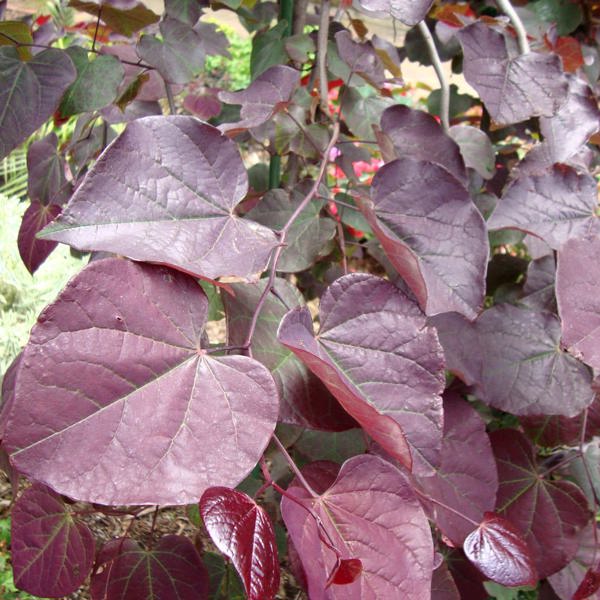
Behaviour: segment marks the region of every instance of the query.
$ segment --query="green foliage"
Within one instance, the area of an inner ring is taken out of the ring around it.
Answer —
[[[205,77],[210,80],[214,81],[215,85],[224,89],[231,90],[235,90],[242,89],[248,86],[251,80],[250,69],[250,57],[252,49],[252,42],[250,38],[240,36],[231,28],[225,25],[219,24],[219,27],[228,38],[230,45],[228,50],[232,58],[211,55],[206,57],[205,66]]]

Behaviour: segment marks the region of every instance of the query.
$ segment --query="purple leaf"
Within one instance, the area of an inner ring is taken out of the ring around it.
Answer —
[[[32,142],[27,152],[28,188],[28,196],[31,202],[37,202],[43,204],[61,204],[70,196],[71,186],[65,179],[63,160],[57,151],[57,136],[52,133],[41,140]]]
[[[315,336],[309,311],[305,308],[294,309],[283,318],[278,333],[279,341],[293,351],[325,384],[347,412],[392,456],[408,467],[413,463],[417,472],[426,473],[439,464],[442,427],[442,405],[440,396],[444,383],[442,354],[434,331],[426,326],[424,317],[414,302],[391,283],[368,274],[352,274],[339,278],[321,297],[320,332]]]
[[[485,179],[489,179],[493,176],[495,169],[495,153],[490,138],[481,130],[471,126],[465,125],[456,125],[449,128],[449,135],[458,145],[466,167],[474,169],[479,175]]]
[[[126,538],[112,540],[103,547],[97,561],[101,569],[94,574],[91,582],[92,600],[161,600],[165,599],[182,600],[209,600],[209,585],[207,572],[193,543],[185,537],[176,535],[168,535],[160,538],[159,542],[151,549],[145,551],[136,541]]]
[[[459,146],[455,140],[445,134],[441,126],[432,115],[423,111],[409,108],[403,105],[396,105],[386,109],[381,118],[381,129],[390,138],[397,158],[404,157],[433,162],[445,168],[463,183],[467,184],[467,176],[464,162]]]
[[[24,213],[18,235],[17,241],[20,255],[23,262],[32,275],[52,252],[57,245],[57,242],[42,240],[36,238],[37,233],[56,218],[61,213],[61,207],[55,204],[49,204],[45,205],[38,202],[32,202]]]
[[[200,501],[200,510],[204,524],[217,548],[232,561],[244,584],[248,600],[268,600],[273,599],[279,588],[280,574],[278,556],[273,525],[267,513],[248,496],[240,492],[222,487],[213,487],[205,491]]]
[[[12,510],[11,550],[14,580],[17,586],[31,594],[58,598],[75,592],[90,574],[94,560],[95,548],[94,537],[86,524],[74,520],[58,495],[39,484],[34,484],[19,497]]]
[[[600,296],[598,292],[600,281],[600,267],[598,260],[600,249],[600,236],[591,238],[570,240],[562,246],[558,254],[556,284],[556,291],[559,311],[562,321],[562,343],[571,354],[579,358],[594,369],[600,369]]]
[[[320,518],[322,528],[318,527],[312,515],[304,508],[284,497],[282,501],[282,515],[289,533],[302,561],[308,582],[308,594],[311,600],[377,600],[413,600],[430,597],[433,548],[429,525],[409,483],[402,473],[390,464],[375,456],[353,457],[344,463],[334,483],[318,497],[312,498],[302,486],[293,483],[287,491]],[[354,583],[327,587],[327,581],[339,559],[361,560],[363,572]],[[327,545],[337,547],[339,558]]]
[[[541,579],[563,568],[574,556],[578,547],[581,530],[591,519],[585,496],[575,484],[565,480],[551,480],[540,474],[535,458],[535,449],[524,435],[515,430],[504,429],[494,432],[490,435],[497,461],[500,484],[498,492],[497,511],[511,522],[525,538],[533,556]]]
[[[568,82],[562,70],[560,58],[554,54],[541,54],[535,52],[514,56],[510,53],[505,36],[481,22],[475,22],[456,33],[463,48],[464,62],[464,76],[480,95],[493,120],[501,126],[525,120],[533,116],[542,116],[551,117],[560,109],[567,96]]]
[[[498,480],[496,465],[488,436],[485,430],[485,423],[475,410],[456,393],[447,392],[444,399],[444,435],[442,443],[441,462],[431,477],[417,477],[417,482],[426,495],[434,500],[426,503],[433,520],[445,536],[457,546],[461,546],[466,537],[472,530],[472,522],[435,503],[436,500],[475,521],[480,521],[485,512],[493,510],[495,505]]]
[[[67,243],[80,250],[106,251],[127,256],[133,259],[166,264],[194,275],[212,279],[221,276],[237,276],[252,279],[265,269],[272,249],[277,243],[275,235],[268,229],[234,214],[235,207],[244,197],[248,189],[247,174],[235,144],[213,127],[186,116],[143,118],[129,124],[125,131],[109,147],[91,169],[60,217],[40,234],[41,238]]]
[[[218,116],[222,109],[221,103],[215,95],[208,93],[199,95],[193,94],[189,94],[184,98],[183,103],[184,108],[188,111],[199,117],[202,120],[206,120]]]
[[[563,165],[554,165],[550,170],[541,174],[519,176],[506,190],[488,221],[488,229],[514,228],[541,237],[552,249],[557,250],[564,242],[574,237],[581,237],[591,232],[600,231],[595,211],[598,203],[596,181],[590,174],[578,174],[573,168]]]
[[[40,316],[21,360],[25,368],[19,371],[12,410],[7,423],[5,445],[16,467],[32,478],[43,482],[72,498],[103,504],[183,504],[196,501],[208,486],[236,486],[255,465],[272,435],[278,412],[277,390],[269,371],[255,360],[240,356],[210,356],[201,348],[202,330],[207,316],[208,300],[194,279],[166,268],[136,264],[119,258],[95,261],[71,281],[55,301]]]
[[[539,310],[546,310],[557,313],[555,290],[556,262],[553,255],[548,255],[532,261],[528,264],[526,280],[523,286],[523,292],[524,296],[520,299],[521,303],[526,305],[531,308]]]
[[[428,316],[455,310],[472,320],[476,317],[483,303],[488,252],[487,232],[483,218],[471,200],[465,187],[444,168],[435,163],[407,158],[401,158],[383,166],[374,177],[371,189],[371,201],[363,200],[360,204],[363,212],[393,265],[416,296],[421,307]]]
[[[0,160],[6,156],[30,135],[38,129],[55,111],[64,92],[75,79],[76,71],[68,55],[63,50],[51,49],[45,50],[26,62],[20,60],[17,49],[11,46],[0,47],[0,132]]]
[[[359,43],[353,40],[350,32],[346,30],[342,30],[335,34],[335,39],[338,52],[341,59],[349,65],[352,73],[356,73],[376,87],[381,87],[386,79],[383,63],[370,42]]]
[[[461,600],[461,596],[450,572],[447,564],[444,560],[439,567],[434,570],[432,578],[431,600]]]
[[[413,26],[424,19],[434,1],[432,0],[359,0],[360,7],[366,11],[386,13],[397,19],[406,25]]]
[[[506,586],[515,586],[536,585],[538,579],[534,562],[530,550],[518,531],[511,522],[492,512],[487,512],[478,528],[467,537],[464,543],[464,551],[468,558],[477,566],[479,570],[492,580]]]
[[[3,375],[0,400],[0,443],[4,436],[6,422],[13,402],[17,375],[22,355],[21,351],[11,363]]]
[[[534,311],[507,304],[501,304],[486,310],[473,325],[455,315],[443,315],[432,320],[432,324],[437,328],[446,357],[447,367],[462,378],[468,384],[474,384],[476,396],[491,406],[516,415],[536,415],[543,414],[573,417],[593,402],[592,375],[586,366],[559,348],[560,323],[556,315],[543,311]]]
[[[277,296],[269,294],[259,316],[252,341],[252,353],[254,358],[263,364],[271,371],[279,392],[280,402],[279,421],[312,429],[320,429],[328,431],[341,431],[356,426],[356,422],[346,413],[316,375],[312,374],[300,359],[277,341],[277,328],[290,307],[303,306],[302,296],[292,284],[281,278],[276,278],[274,283]],[[223,294],[223,300],[227,321],[228,345],[238,346],[244,343],[253,314],[266,282],[264,280],[256,284],[230,284],[234,294]]]
[[[266,70],[253,81],[246,89],[236,92],[221,91],[218,95],[220,101],[230,104],[241,104],[241,121],[234,123],[226,123],[220,126],[221,131],[231,134],[261,125],[266,122],[277,112],[283,110],[290,101],[294,92],[298,86],[300,79],[300,73],[296,70],[284,65],[275,65]]]
[[[165,0],[165,13],[169,16],[189,24],[193,26],[199,19],[202,13],[202,9],[209,4],[207,0]]]

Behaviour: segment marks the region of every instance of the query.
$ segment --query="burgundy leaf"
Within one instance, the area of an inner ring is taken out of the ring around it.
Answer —
[[[431,600],[461,600],[461,596],[454,580],[449,570],[447,563],[444,560],[439,567],[434,570],[432,578]]]
[[[541,237],[553,250],[558,250],[563,243],[574,237],[581,237],[591,232],[600,230],[595,212],[598,203],[596,181],[592,176],[586,173],[578,174],[575,169],[562,165],[555,165],[548,171],[541,174],[520,176],[509,186],[488,221],[488,229],[514,228]]]
[[[57,136],[52,133],[42,139],[32,142],[27,152],[28,188],[28,196],[31,202],[37,202],[43,204],[61,204],[69,197],[71,185],[65,179],[63,161],[57,151]]]
[[[429,525],[409,483],[402,473],[390,464],[375,456],[353,457],[344,463],[334,483],[318,497],[314,498],[296,482],[287,490],[320,519],[321,527],[317,526],[315,519],[306,509],[286,497],[282,498],[282,515],[291,538],[300,556],[307,576],[309,597],[313,600],[377,600],[409,600],[430,597],[433,549]],[[326,587],[329,576],[339,565],[338,558],[357,566],[357,559],[362,563],[362,572],[354,583]],[[337,547],[339,558],[327,545]]]
[[[526,542],[511,522],[492,512],[486,512],[480,526],[465,539],[464,550],[468,558],[490,579],[505,586],[515,586],[536,585],[538,580],[535,564]]]
[[[31,594],[58,598],[75,592],[90,574],[94,560],[95,548],[94,537],[86,524],[74,520],[58,495],[39,484],[34,484],[19,497],[12,510],[11,550],[14,580],[17,586]]]
[[[64,92],[75,79],[76,75],[75,67],[66,52],[56,49],[45,50],[27,61],[21,61],[16,47],[3,45],[0,49],[0,132],[0,160],[6,156],[30,135],[38,129],[56,110]]]
[[[462,549],[455,548],[450,550],[445,549],[445,556],[446,562],[458,589],[460,594],[460,598],[471,600],[489,600],[489,596],[483,584],[487,579],[473,564],[465,555]]]
[[[551,117],[557,112],[567,97],[568,83],[561,67],[560,58],[554,54],[542,54],[535,52],[514,56],[510,53],[505,36],[479,21],[456,32],[463,49],[464,61],[464,76],[480,95],[493,120],[501,126],[525,120],[533,116],[542,116]]]
[[[273,525],[266,512],[245,494],[225,487],[212,487],[205,491],[200,501],[200,509],[204,524],[217,548],[232,561],[244,584],[248,600],[268,600],[273,599],[279,588],[280,574],[278,556]]]
[[[465,187],[449,171],[435,163],[409,158],[402,158],[384,165],[374,177],[371,189],[371,201],[362,200],[360,206],[391,262],[416,296],[421,307],[428,316],[455,310],[472,320],[476,317],[483,303],[488,252],[487,232],[483,218],[471,200]]]
[[[442,405],[440,395],[444,385],[442,353],[434,331],[426,326],[424,317],[414,302],[390,282],[365,274],[353,274],[338,278],[321,297],[320,332],[315,337],[311,317],[307,308],[292,309],[284,318],[278,332],[279,341],[293,351],[325,384],[340,403],[385,450],[404,465],[413,465],[417,472],[426,473],[439,464],[442,423]]]
[[[596,594],[596,593],[600,587],[600,573],[589,568],[586,572],[584,577],[572,598],[572,600],[585,600]]]
[[[301,360],[277,341],[277,328],[289,308],[303,305],[302,295],[292,284],[281,278],[276,278],[274,284],[275,294],[269,294],[259,315],[252,341],[252,349],[253,357],[269,369],[277,385],[280,399],[279,421],[308,428],[329,431],[342,431],[356,426],[356,422],[345,412],[317,376],[311,373]],[[223,301],[227,322],[228,344],[234,346],[242,345],[245,341],[254,311],[266,284],[264,280],[256,284],[230,284],[234,294],[223,294]]]
[[[524,296],[519,301],[531,308],[539,310],[547,310],[557,313],[555,290],[556,262],[553,254],[530,261],[527,270],[526,280],[523,286],[523,292]]]
[[[553,313],[530,310],[507,304],[501,304],[484,311],[477,321],[472,324],[455,315],[437,317],[431,321],[438,330],[449,370],[464,378],[465,383],[475,385],[475,394],[484,402],[494,407],[516,415],[562,415],[572,418],[593,402],[592,375],[587,367],[560,348],[560,322]]]
[[[480,521],[484,513],[492,510],[495,506],[498,483],[497,469],[488,436],[485,430],[485,423],[475,410],[456,393],[446,392],[444,399],[444,435],[442,443],[441,462],[431,477],[416,477],[419,486],[433,502],[426,502],[433,520],[445,536],[451,540],[454,545],[459,546],[463,543],[465,538],[472,530],[472,521]],[[442,505],[448,506],[456,512],[445,509]],[[462,518],[456,513],[465,514],[466,518]],[[442,504],[435,504],[436,500]]]
[[[352,38],[350,32],[346,30],[342,30],[335,34],[335,39],[338,52],[342,60],[349,65],[352,73],[356,73],[361,76],[374,86],[381,87],[386,79],[384,66],[375,50],[370,42],[355,42]]]
[[[189,539],[176,535],[166,535],[150,550],[145,550],[134,541],[128,539],[112,540],[102,550],[99,559],[104,560],[103,571],[93,576],[91,587],[96,595],[91,596],[95,600],[208,600],[208,575],[195,547]]]
[[[246,89],[236,92],[221,91],[218,96],[221,101],[230,104],[241,104],[241,121],[234,123],[225,123],[219,127],[224,132],[233,133],[258,126],[266,122],[277,112],[283,110],[290,101],[294,92],[300,82],[300,73],[293,68],[283,65],[275,65],[266,70],[253,81]]]
[[[188,116],[145,117],[129,124],[124,132],[109,147],[91,169],[60,217],[40,234],[41,238],[67,243],[81,250],[108,251],[135,259],[169,265],[191,274],[212,279],[224,275],[253,278],[266,267],[271,250],[277,243],[274,233],[264,227],[234,215],[235,206],[246,196],[248,188],[247,174],[236,146],[215,128]]]
[[[455,140],[444,132],[442,127],[432,115],[421,110],[412,109],[403,105],[395,105],[385,110],[381,118],[381,129],[390,138],[397,158],[406,157],[436,163],[445,168],[463,183],[467,184],[467,176],[464,162],[459,146]]]
[[[456,125],[449,128],[449,135],[458,145],[466,167],[474,169],[479,175],[485,179],[489,179],[493,176],[495,169],[495,153],[490,139],[481,129],[466,125]]]
[[[49,204],[45,205],[38,202],[32,201],[23,216],[17,240],[20,255],[22,260],[29,272],[33,274],[52,252],[57,245],[57,242],[43,240],[37,239],[36,235],[49,223],[53,221],[61,212],[61,207],[55,204]]]
[[[11,363],[5,372],[2,378],[2,382],[0,402],[0,443],[4,436],[5,426],[12,403],[14,399],[14,395],[17,375],[22,355],[21,351]]]
[[[359,0],[360,7],[366,11],[386,13],[397,19],[406,25],[413,26],[424,19],[434,1],[432,0]]]
[[[277,418],[278,404],[276,387],[268,370],[255,360],[240,356],[209,356],[201,348],[202,330],[207,317],[208,299],[191,277],[164,268],[137,264],[121,259],[104,259],[92,263],[69,283],[55,302],[43,311],[23,355],[13,406],[7,422],[5,444],[17,469],[73,498],[103,504],[183,504],[196,501],[207,487],[217,485],[236,486],[254,466],[270,439]]]
[[[347,585],[353,583],[361,574],[363,569],[361,560],[354,558],[348,559],[339,559],[335,566],[326,583],[326,588],[330,587],[330,585]]]
[[[183,99],[183,105],[185,109],[197,116],[202,120],[206,120],[218,116],[222,109],[221,103],[215,95],[209,94],[203,94],[199,95],[189,94]]]
[[[598,292],[600,284],[600,265],[598,261],[600,250],[600,236],[570,240],[562,246],[558,254],[556,284],[556,291],[559,311],[562,321],[562,342],[569,352],[595,369],[600,369],[600,296]]]
[[[497,511],[511,522],[525,538],[532,553],[540,578],[546,577],[564,567],[576,553],[582,528],[590,521],[591,515],[587,507],[587,500],[579,488],[568,480],[549,480],[539,472],[536,462],[534,448],[524,435],[515,430],[504,429],[494,432],[490,435],[497,462],[500,485],[498,490]]]

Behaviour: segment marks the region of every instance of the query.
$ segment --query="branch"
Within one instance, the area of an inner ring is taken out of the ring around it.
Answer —
[[[501,9],[509,18],[516,31],[517,35],[519,50],[522,55],[530,52],[530,46],[527,37],[527,33],[523,23],[518,14],[510,3],[510,0],[497,0],[497,4]]]
[[[433,37],[425,21],[423,19],[418,25],[419,30],[424,39],[428,48],[430,57],[441,87],[441,92],[440,115],[443,128],[446,133],[449,131],[449,115],[450,93],[449,85],[444,73],[440,57],[437,51]]]
[[[326,63],[327,59],[327,51],[329,27],[330,0],[321,0],[320,19],[318,34],[317,60],[319,83],[320,107],[323,113],[327,115],[328,105],[328,88],[327,67]]]

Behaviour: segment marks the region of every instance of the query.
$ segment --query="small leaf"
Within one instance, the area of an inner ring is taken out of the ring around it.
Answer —
[[[11,553],[15,584],[29,593],[46,597],[60,597],[76,592],[91,572],[95,551],[94,537],[87,526],[73,518],[58,495],[41,485],[35,483],[19,497],[12,510]]]
[[[405,25],[412,26],[423,20],[431,7],[433,0],[359,0],[360,6],[366,11],[386,13],[402,22]]]
[[[458,145],[466,166],[473,169],[485,179],[489,179],[493,176],[495,169],[495,153],[489,137],[482,130],[466,125],[455,125],[450,128],[449,135]]]
[[[347,585],[356,581],[361,574],[363,569],[362,563],[359,559],[353,558],[348,559],[339,559],[335,566],[326,583],[326,588],[330,587],[332,584],[339,585]]]
[[[355,42],[352,38],[351,34],[346,30],[342,30],[335,34],[335,40],[340,58],[346,62],[350,68],[352,73],[356,73],[377,88],[381,87],[386,79],[383,65],[375,50],[370,42]]]
[[[80,0],[69,0],[69,6],[75,10],[87,13],[97,17],[100,15],[102,21],[116,32],[128,38],[138,31],[150,25],[159,21],[160,17],[155,13],[149,9],[141,2],[126,3],[124,10],[117,6],[113,6],[109,3],[104,3],[100,5],[90,1]]]
[[[38,202],[31,202],[24,214],[19,231],[17,241],[20,255],[23,262],[31,274],[35,272],[52,252],[57,245],[57,242],[43,240],[37,239],[36,235],[47,225],[55,219],[61,213],[61,207],[55,204],[51,204],[45,205]]]
[[[51,204],[60,205],[70,196],[71,186],[66,180],[64,172],[64,162],[57,150],[58,141],[55,134],[51,133],[43,139],[32,142],[29,147],[27,153],[28,187],[28,196],[31,202],[37,202],[44,205]]]
[[[215,545],[232,561],[242,579],[249,600],[268,600],[273,599],[279,588],[279,563],[274,531],[272,523],[266,512],[245,494],[223,487],[212,487],[205,491],[200,501],[200,509],[204,523]]]
[[[590,568],[586,572],[582,581],[573,595],[572,600],[586,600],[600,589],[600,573],[596,570]]]
[[[527,544],[511,522],[492,512],[487,512],[478,528],[468,535],[463,546],[466,555],[485,575],[494,581],[507,586],[513,586],[536,585],[538,579],[534,562]]]

